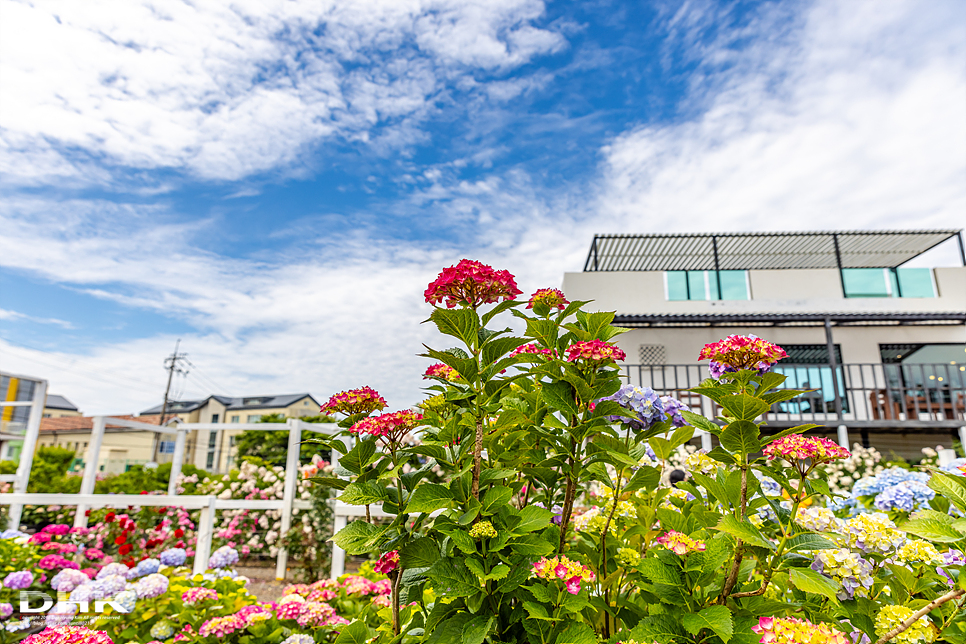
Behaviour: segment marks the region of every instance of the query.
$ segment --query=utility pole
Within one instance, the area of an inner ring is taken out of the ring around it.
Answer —
[[[164,360],[165,367],[168,372],[168,377],[161,414],[158,426],[163,427],[165,421],[169,398],[170,389],[174,373],[176,372],[187,376],[188,370],[180,366],[182,361],[186,362],[187,353],[179,353],[180,339],[178,339],[173,353]],[[152,459],[157,455],[157,451],[160,434],[155,434],[154,449],[152,455]]]

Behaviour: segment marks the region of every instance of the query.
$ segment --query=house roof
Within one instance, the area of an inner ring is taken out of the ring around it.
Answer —
[[[78,408],[72,403],[64,397],[56,394],[48,394],[46,399],[45,408],[67,410],[74,411],[78,411]]]
[[[224,405],[228,410],[263,409],[286,407],[308,397],[315,405],[319,405],[318,401],[309,393],[297,393],[295,394],[269,395],[262,395],[238,397],[232,397],[213,395],[203,400],[181,401],[169,401],[167,412],[173,414],[190,412],[207,405],[209,401],[213,399]],[[162,405],[158,405],[140,413],[143,415],[160,414],[162,409]]]
[[[614,315],[614,325],[625,327],[691,327],[710,326],[714,327],[737,326],[822,326],[827,318],[833,326],[853,325],[858,326],[922,325],[966,325],[966,312],[954,311],[952,312],[934,312],[854,313],[838,312],[816,313],[702,313],[666,314]]]
[[[41,418],[40,431],[45,432],[88,430],[93,430],[93,417],[85,416],[74,416],[70,417],[50,418]],[[153,418],[145,418],[132,415],[126,415],[118,414],[111,417],[122,419],[137,421],[147,424],[157,424],[161,417]],[[107,429],[120,427],[121,426],[111,424],[109,419],[104,427]]]
[[[775,233],[645,234],[613,235],[595,235],[584,268],[584,272],[609,271],[732,270],[849,268],[895,268],[953,237],[961,234],[960,230],[942,230],[789,232]]]

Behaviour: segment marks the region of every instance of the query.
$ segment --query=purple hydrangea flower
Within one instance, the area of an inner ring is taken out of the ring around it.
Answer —
[[[642,431],[657,423],[664,421],[667,417],[662,400],[650,387],[640,388],[633,385],[624,385],[615,394],[599,399],[597,403],[604,401],[615,401],[621,406],[635,414],[635,418],[613,415],[607,416],[607,421],[626,424],[638,431]]]
[[[669,396],[662,396],[660,399],[662,403],[665,413],[670,416],[674,427],[683,427],[689,424],[680,412],[684,411],[691,411],[689,406],[674,398]]]
[[[875,497],[874,506],[881,511],[896,510],[911,512],[926,504],[935,497],[935,492],[922,482],[915,480],[906,480],[885,489]]]
[[[239,557],[238,552],[234,549],[228,546],[223,546],[212,553],[209,559],[209,568],[224,568],[239,562]]]
[[[69,602],[58,602],[46,616],[46,626],[50,628],[58,626],[62,626],[70,624],[74,617],[78,613],[79,605]]]
[[[13,606],[9,603],[0,603],[0,620],[5,620],[9,618],[13,613]]]
[[[121,575],[125,576],[129,570],[127,566],[121,563],[111,563],[106,565],[97,572],[96,579],[99,580],[112,575]]]
[[[182,565],[185,563],[187,556],[186,550],[181,548],[171,548],[164,551],[160,554],[160,563],[167,566],[177,567]]]
[[[24,570],[10,573],[4,578],[3,585],[8,588],[15,590],[22,590],[28,588],[33,583],[34,577],[30,571]]]
[[[51,587],[58,592],[62,592],[69,593],[79,586],[88,583],[90,580],[86,574],[78,570],[70,569],[63,569],[55,575],[51,582]]]
[[[77,587],[70,593],[69,598],[71,602],[81,603],[84,602],[89,602],[94,598],[93,596],[95,588],[94,583],[88,583]]]

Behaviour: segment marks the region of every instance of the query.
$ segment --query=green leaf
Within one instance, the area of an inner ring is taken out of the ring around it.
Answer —
[[[696,428],[710,433],[714,435],[719,435],[721,431],[721,427],[714,422],[699,414],[689,411],[681,411],[683,418],[692,426]]]
[[[388,528],[375,525],[360,520],[350,523],[331,538],[333,542],[348,553],[353,555],[371,552]]]
[[[576,415],[578,411],[575,401],[575,396],[573,387],[569,383],[562,381],[544,384],[542,388],[544,400],[554,409],[564,412],[571,415]]]
[[[817,390],[795,389],[780,389],[778,391],[761,395],[760,399],[764,402],[770,405],[792,399],[810,391],[815,391]]]
[[[586,624],[574,621],[556,639],[556,644],[597,644],[597,638],[595,632]]]
[[[516,470],[508,469],[485,469],[481,471],[480,480],[481,485],[499,480],[503,480],[517,473]]]
[[[773,550],[775,549],[775,545],[769,540],[752,524],[748,520],[740,521],[732,515],[726,515],[721,520],[716,527],[719,530],[727,533],[739,539],[748,544]]]
[[[786,543],[786,551],[791,552],[800,550],[805,551],[830,549],[834,549],[838,547],[835,543],[817,534],[808,533],[804,533],[791,538]]]
[[[745,420],[736,420],[725,427],[721,433],[720,438],[721,445],[726,449],[734,453],[743,454],[752,454],[760,450],[760,444],[758,439],[760,432],[760,428],[755,423]]]
[[[350,451],[339,459],[340,466],[356,475],[360,475],[365,467],[370,463],[376,451],[376,447],[375,440],[360,440]]]
[[[651,437],[648,442],[651,446],[655,454],[659,460],[666,460],[670,455],[672,447],[669,440],[659,437]]]
[[[449,507],[453,500],[453,493],[446,487],[440,484],[424,483],[417,487],[409,501],[406,511],[410,513],[429,513],[439,509]]]
[[[351,505],[365,505],[381,503],[389,498],[388,492],[384,486],[375,482],[360,482],[356,481],[348,485],[345,490],[338,498],[338,500]]]
[[[523,606],[531,619],[534,619],[548,621],[554,621],[547,612],[546,607],[539,603],[528,601],[524,601]]]
[[[341,628],[339,634],[336,638],[334,644],[365,644],[369,638],[369,630],[364,620],[356,620]]]
[[[491,570],[485,577],[486,580],[501,580],[507,577],[511,569],[507,564],[500,563]]]
[[[471,619],[464,625],[462,635],[462,644],[481,644],[491,629],[494,619],[492,616],[478,615]]]
[[[501,507],[507,504],[511,498],[513,493],[510,488],[503,486],[498,486],[488,489],[482,498],[482,512],[492,514],[496,512]]]
[[[712,606],[702,610],[698,613],[689,613],[682,616],[681,621],[683,627],[692,635],[697,635],[702,629],[707,628],[714,632],[726,644],[731,638],[734,632],[734,627],[730,610],[724,606]]]
[[[473,348],[478,340],[478,331],[480,327],[480,321],[476,312],[472,309],[462,308],[447,309],[441,308],[435,308],[430,316],[430,320],[434,322],[441,333],[455,337],[463,341],[468,348]]]
[[[934,519],[912,519],[898,526],[900,530],[920,537],[929,541],[944,543],[952,543],[963,539],[964,535],[949,525]]]
[[[554,550],[554,546],[547,541],[533,534],[511,541],[512,550],[517,554],[527,556],[545,556]]]
[[[484,326],[495,316],[502,312],[519,305],[523,303],[509,300],[506,300],[501,302],[483,315],[481,319]]]
[[[665,565],[658,559],[654,557],[650,557],[643,559],[640,563],[639,570],[647,579],[653,583],[663,584],[675,586],[681,584],[681,576],[679,571],[675,568]]]
[[[484,344],[481,354],[482,360],[484,367],[493,363],[506,354],[524,344],[529,342],[527,338],[511,337],[504,337],[492,340]]]
[[[747,394],[742,393],[740,394],[722,397],[720,401],[721,406],[733,417],[740,420],[752,421],[762,414],[770,409],[770,405],[760,399]]]
[[[475,554],[477,551],[476,543],[466,530],[457,529],[450,533],[450,537],[459,550],[466,554]]]
[[[823,595],[835,603],[838,603],[837,594],[839,587],[837,583],[830,579],[812,570],[805,568],[792,568],[789,573],[792,584],[796,587],[803,591]]]
[[[772,371],[761,375],[759,378],[761,383],[757,393],[762,395],[770,390],[775,388],[784,383],[787,378],[787,376],[778,372]]]
[[[533,505],[529,505],[519,512],[520,522],[513,528],[513,532],[520,534],[540,530],[548,526],[553,516],[552,512],[546,509]]]
[[[445,597],[467,597],[475,594],[481,590],[480,584],[476,577],[471,573],[463,562],[457,559],[447,558],[440,558],[426,574],[432,581],[433,590],[439,595]]]
[[[400,549],[400,560],[403,568],[407,569],[416,568],[424,568],[432,566],[440,557],[439,547],[432,539],[425,537],[421,537],[409,542]]]
[[[550,602],[550,594],[547,587],[539,583],[535,583],[535,585],[525,587],[539,602],[548,603]]]
[[[955,476],[941,471],[933,470],[933,474],[928,483],[929,487],[938,492],[958,508],[962,512],[966,512],[966,481],[962,481],[962,477]]]

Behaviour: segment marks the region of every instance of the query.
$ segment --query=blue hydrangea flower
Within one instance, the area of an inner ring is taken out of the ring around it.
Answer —
[[[186,550],[181,548],[171,548],[162,552],[159,557],[161,564],[174,567],[180,566],[185,563],[187,556]]]
[[[626,424],[638,431],[642,431],[657,423],[662,422],[667,418],[661,398],[650,388],[646,387],[642,389],[633,385],[624,385],[613,395],[599,399],[597,403],[608,400],[616,402],[622,407],[634,413],[636,417],[632,418],[615,415],[611,415],[606,417],[609,422]]]
[[[129,570],[127,566],[121,563],[109,563],[99,570],[95,578],[99,580],[112,575],[126,575]]]
[[[136,606],[137,598],[137,593],[133,590],[125,590],[121,592],[112,600],[119,608],[118,612],[125,614],[133,612]]]
[[[935,497],[935,492],[922,482],[915,480],[907,480],[886,488],[875,497],[874,506],[881,511],[896,510],[911,512],[925,505]]]
[[[154,598],[164,594],[168,588],[169,581],[167,577],[158,573],[146,575],[135,583],[135,590],[139,599],[150,598]]]
[[[238,562],[239,560],[238,552],[234,549],[228,546],[223,546],[212,553],[209,559],[209,568],[225,568]]]
[[[76,588],[70,593],[69,598],[71,602],[81,603],[84,602],[89,602],[93,599],[94,583],[86,583]]]
[[[689,406],[670,396],[662,396],[660,399],[662,403],[665,413],[671,417],[672,425],[679,428],[688,425],[681,412],[684,411],[691,411]]]
[[[283,644],[315,644],[315,640],[311,636],[307,634],[292,634],[280,643]]]
[[[26,537],[30,536],[26,534],[17,530],[8,529],[3,531],[0,535],[0,539],[13,539],[22,537]]]
[[[150,630],[150,635],[157,640],[166,640],[174,634],[175,630],[174,626],[169,622],[165,620],[161,620],[153,625]]]

